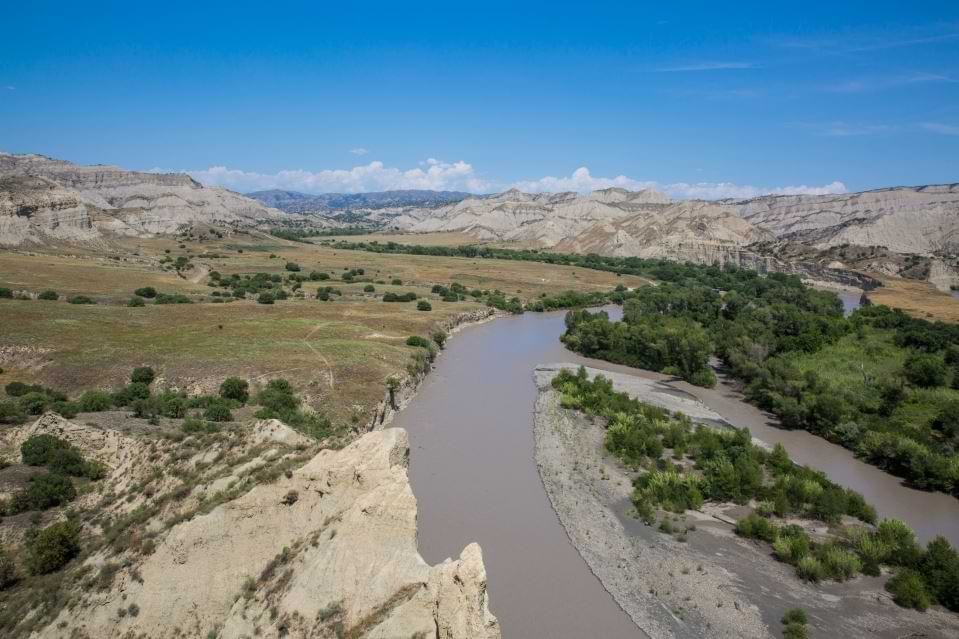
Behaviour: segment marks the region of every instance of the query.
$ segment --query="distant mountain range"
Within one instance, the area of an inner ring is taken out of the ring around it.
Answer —
[[[489,196],[447,191],[406,190],[371,193],[314,195],[282,190],[260,191],[246,196],[220,188],[203,186],[185,174],[138,173],[110,166],[84,166],[36,155],[0,154],[0,246],[98,241],[116,235],[172,234],[197,225],[266,229],[273,226],[336,227],[358,224],[369,228],[417,233],[453,231],[484,240],[563,251],[623,256],[656,257],[705,263],[728,263],[785,268],[782,262],[817,264],[824,268],[869,271],[929,280],[941,288],[959,285],[959,184],[901,187],[838,195],[779,195],[740,200],[674,202],[654,190],[632,192],[612,187],[585,195],[572,192],[533,194],[513,190]]]
[[[379,192],[357,193],[333,193],[313,195],[294,191],[278,190],[265,190],[248,193],[247,196],[256,200],[267,206],[289,213],[311,213],[326,214],[332,212],[342,212],[357,209],[374,209],[413,207],[432,208],[460,201],[471,196],[471,193],[452,191],[412,190],[395,190]]]

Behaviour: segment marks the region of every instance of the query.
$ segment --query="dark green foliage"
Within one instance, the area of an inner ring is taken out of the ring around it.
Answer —
[[[74,418],[81,410],[78,402],[66,401],[56,401],[49,405],[49,409],[65,418],[70,419]]]
[[[416,307],[418,311],[432,311],[432,306],[428,301],[424,300],[419,300]]]
[[[110,394],[102,391],[98,391],[90,390],[83,393],[78,401],[82,412],[97,412],[109,410],[114,406],[113,399]]]
[[[27,419],[27,414],[17,401],[0,401],[0,424],[17,424],[21,423]]]
[[[242,404],[248,400],[249,396],[249,383],[245,380],[235,377],[229,377],[220,385],[219,392],[220,396],[226,399],[238,401]]]
[[[6,384],[5,389],[6,394],[11,397],[20,397],[31,392],[42,392],[44,387],[37,385],[30,385],[17,381]]]
[[[71,297],[67,300],[69,304],[86,305],[91,305],[96,303],[93,299],[87,296],[81,295],[76,295]]]
[[[232,421],[233,417],[228,404],[222,401],[220,402],[211,402],[204,411],[203,416],[204,419],[212,422],[225,422]]]
[[[52,290],[46,290],[38,294],[37,299],[42,300],[55,301],[59,299],[59,295],[56,291]]]
[[[774,542],[778,536],[778,527],[768,519],[755,514],[751,514],[746,517],[738,520],[736,524],[735,531],[738,535],[749,538],[759,539],[770,543]]]
[[[398,278],[395,278],[391,280],[391,284],[394,285],[398,286],[403,284],[402,280]]]
[[[133,383],[140,383],[150,385],[155,378],[155,371],[150,367],[137,367],[132,371],[130,381]]]
[[[139,288],[134,291],[134,295],[139,297],[151,299],[156,297],[158,293],[155,287],[149,286]]]
[[[527,310],[539,312],[569,308],[580,308],[603,305],[612,301],[610,293],[601,292],[587,292],[567,291],[563,293],[551,296],[545,296],[527,305]]]
[[[6,287],[0,287],[0,299],[13,299],[13,292],[10,288]]]
[[[150,395],[150,390],[148,385],[141,382],[131,382],[131,383],[119,389],[113,393],[113,401],[115,406],[120,407],[132,405],[136,400],[147,399]]]
[[[268,291],[264,291],[258,295],[257,300],[258,303],[268,305],[273,304],[275,299],[274,294]]]
[[[389,292],[383,296],[382,301],[387,302],[407,302],[414,301],[418,298],[415,292],[409,292],[400,294]]]
[[[938,536],[929,543],[923,556],[919,563],[918,569],[923,579],[925,588],[929,594],[943,606],[955,612],[959,612],[959,556],[956,551],[945,538]]]
[[[288,381],[284,379],[269,380],[266,387],[257,394],[256,401],[262,408],[256,412],[256,417],[263,419],[278,419],[304,433],[316,438],[322,438],[330,434],[332,430],[329,420],[320,413],[306,411],[301,408],[301,400],[297,397]]]
[[[70,447],[69,443],[52,435],[45,434],[31,436],[21,444],[21,454],[23,463],[32,466],[43,466],[47,465],[52,457],[54,451],[57,450]]]
[[[432,346],[432,342],[428,339],[420,336],[411,336],[406,339],[406,345],[411,346],[426,348],[428,349]]]
[[[804,625],[808,623],[806,612],[800,608],[793,608],[786,611],[781,621],[784,624],[796,623]]]
[[[314,281],[318,281],[329,280],[330,278],[328,273],[316,271],[312,271],[310,274],[310,280]]]
[[[363,291],[369,293],[375,292],[375,286],[372,284],[368,284],[364,286]]]
[[[790,623],[784,625],[783,632],[783,639],[808,639],[808,632],[805,624],[794,623]]]
[[[19,403],[28,414],[33,415],[38,415],[42,414],[51,402],[51,398],[47,394],[40,392],[31,392],[24,395],[19,398]]]
[[[942,358],[936,355],[925,353],[915,353],[906,360],[903,370],[903,375],[910,383],[923,388],[930,388],[945,385],[947,377],[947,370]]]
[[[63,474],[50,472],[32,477],[28,486],[13,495],[9,509],[12,514],[33,510],[44,510],[65,504],[74,499],[77,493],[70,479]]]
[[[901,606],[925,611],[932,603],[921,576],[916,570],[905,568],[897,572],[892,578],[888,580],[885,587],[893,596],[894,601]]]
[[[298,272],[302,269],[299,264],[295,262],[288,262],[284,265],[286,270],[292,272]]]
[[[17,580],[16,567],[12,556],[0,545],[0,591],[1,591],[15,584]]]
[[[31,574],[37,575],[50,573],[60,569],[80,553],[79,540],[80,526],[75,522],[69,520],[54,524],[41,530],[33,529],[28,532],[26,540],[26,561],[27,567]]]
[[[157,293],[155,300],[155,304],[161,305],[170,304],[192,304],[193,302],[190,298],[182,294],[176,293],[171,294],[161,293]]]
[[[447,334],[444,330],[440,329],[436,329],[432,334],[432,340],[438,345],[440,349],[443,349],[448,338]]]
[[[219,428],[216,424],[191,417],[187,417],[180,426],[182,432],[189,434],[203,433],[206,434],[218,432]]]
[[[143,298],[138,296],[133,296],[128,302],[127,306],[136,308],[137,307],[145,307],[145,302]]]

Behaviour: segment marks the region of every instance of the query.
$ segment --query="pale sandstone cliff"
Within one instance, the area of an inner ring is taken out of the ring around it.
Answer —
[[[13,155],[0,153],[0,245],[42,244],[49,241],[76,242],[96,241],[112,234],[142,236],[160,233],[173,233],[193,225],[214,224],[243,227],[291,221],[292,217],[239,194],[221,188],[205,187],[186,175],[127,171],[111,166],[83,166],[35,155]]]
[[[82,561],[93,575],[105,565],[122,566],[108,587],[74,592],[70,604],[34,634],[57,638],[206,636],[229,637],[433,637],[446,639],[499,638],[499,625],[488,607],[485,570],[479,546],[470,543],[458,558],[431,567],[418,555],[416,539],[416,501],[407,478],[408,442],[405,430],[391,429],[367,433],[342,450],[320,450],[303,465],[217,503],[215,496],[296,454],[308,454],[317,444],[274,420],[256,422],[238,438],[239,450],[226,449],[222,442],[184,462],[210,476],[178,502],[214,497],[215,508],[178,518],[160,512],[145,525],[156,533],[155,547],[146,552],[99,550]],[[147,504],[141,490],[126,490],[154,475],[155,461],[169,451],[117,431],[74,423],[49,413],[33,424],[9,431],[0,442],[12,452],[30,435],[46,433],[64,438],[108,467],[108,476],[94,485],[96,490],[137,496],[135,500],[118,500],[108,507],[95,506],[100,495],[88,493],[77,505],[107,514],[118,507],[117,518]],[[161,494],[167,481],[177,485],[183,470],[176,470],[151,485]],[[84,530],[85,543],[92,546],[96,528]],[[243,463],[222,468],[225,459]]]

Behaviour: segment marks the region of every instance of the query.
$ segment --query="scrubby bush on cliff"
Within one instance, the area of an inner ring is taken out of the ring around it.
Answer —
[[[90,390],[84,392],[81,396],[79,400],[80,407],[83,412],[97,412],[109,410],[113,407],[113,401],[110,394],[102,391]]]
[[[932,603],[921,576],[917,571],[909,568],[904,568],[886,582],[885,588],[893,595],[894,601],[901,606],[925,611]]]
[[[12,556],[8,553],[4,547],[0,546],[0,590],[3,590],[15,584],[17,580],[16,569]]]
[[[21,423],[27,419],[27,414],[17,401],[0,401],[0,424],[17,424]]]
[[[31,574],[38,575],[50,573],[60,569],[80,553],[79,541],[80,527],[76,522],[68,520],[54,524],[46,528],[38,530],[34,529],[28,531],[26,541],[26,564]]]
[[[229,377],[223,381],[219,388],[219,395],[224,398],[237,401],[244,404],[249,398],[249,385],[247,381],[236,377]]]
[[[233,417],[228,404],[222,400],[218,402],[211,402],[204,411],[203,415],[204,419],[213,422],[225,422],[232,421]]]
[[[62,474],[48,472],[31,478],[27,487],[14,494],[10,502],[9,508],[10,514],[14,514],[32,510],[43,510],[62,505],[71,501],[76,497],[76,490],[70,479]]]
[[[150,367],[137,367],[132,371],[130,381],[133,383],[142,383],[148,385],[154,381],[155,377],[155,371]]]
[[[437,329],[433,331],[431,336],[433,340],[439,347],[441,349],[445,348],[445,344],[448,337],[447,333],[441,329]]]

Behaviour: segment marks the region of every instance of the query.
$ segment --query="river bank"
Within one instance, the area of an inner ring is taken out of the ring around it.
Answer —
[[[797,579],[791,567],[775,561],[765,546],[736,537],[731,522],[743,513],[715,506],[685,513],[679,525],[689,527],[682,542],[629,516],[632,475],[607,455],[603,445],[604,425],[577,412],[563,409],[549,383],[559,368],[555,365],[538,367],[534,375],[539,393],[534,416],[535,457],[546,492],[570,540],[606,589],[641,629],[655,637],[779,637],[779,620],[787,608],[802,607],[810,614],[811,636],[898,637],[911,633],[942,638],[959,635],[959,617],[940,609],[922,613],[897,607],[882,587],[884,578],[859,577],[849,582],[809,585]],[[589,369],[591,376],[600,373],[612,379],[615,389],[670,410],[682,410],[696,421],[714,426],[723,420],[717,414],[692,398],[679,396],[661,381],[639,379],[625,374]]]

